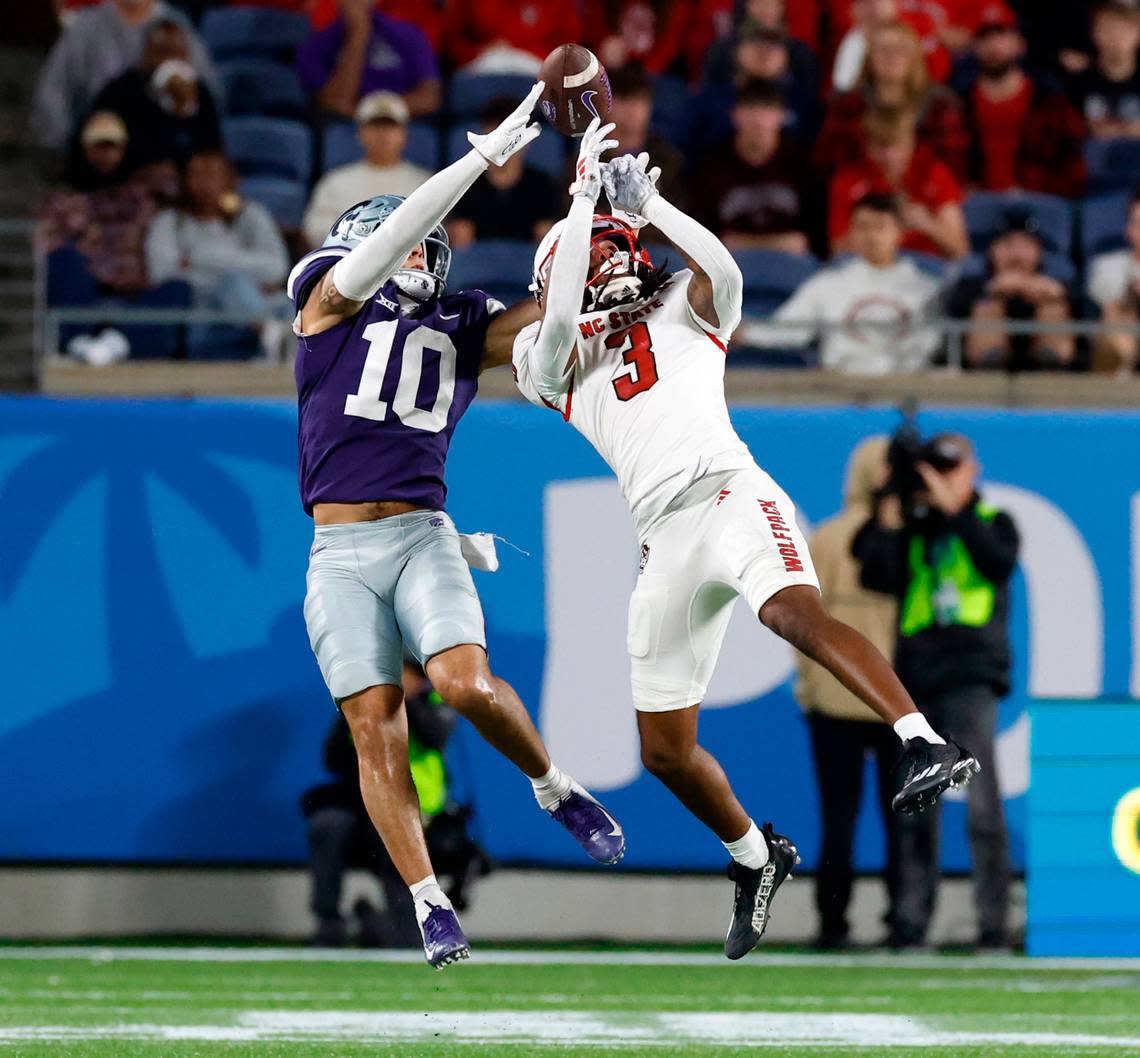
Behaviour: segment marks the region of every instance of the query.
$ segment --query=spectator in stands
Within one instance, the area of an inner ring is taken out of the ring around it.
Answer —
[[[820,119],[820,108],[814,71],[797,71],[792,64],[791,41],[782,30],[765,28],[747,21],[742,26],[733,41],[732,77],[711,80],[692,100],[689,139],[691,146],[698,151],[716,147],[733,134],[731,115],[736,90],[751,81],[768,81],[779,85],[784,95],[787,111],[786,124],[788,132],[806,144],[814,138]]]
[[[329,171],[316,183],[301,226],[309,246],[320,246],[336,219],[353,203],[381,194],[408,195],[431,175],[429,171],[403,158],[407,143],[408,108],[402,97],[392,92],[380,91],[365,96],[358,105],[355,116],[358,138],[364,150],[364,158]]]
[[[747,25],[780,34],[785,37],[792,77],[798,83],[817,85],[819,77],[818,61],[811,44],[798,34],[789,20],[804,5],[797,3],[789,12],[786,0],[746,0],[738,7],[739,15],[730,32],[714,42],[705,54],[703,66],[706,79],[715,82],[731,81],[734,74],[734,49],[741,30]]]
[[[439,55],[444,43],[446,16],[445,6],[442,0],[373,0],[373,7],[396,19],[416,24],[426,35],[435,54]],[[324,29],[336,21],[339,14],[338,0],[253,0],[271,6],[286,6],[309,14],[311,24],[314,30]],[[243,0],[248,4],[252,0]]]
[[[371,6],[371,0],[340,0],[341,16],[326,28],[314,32],[298,47],[297,64],[301,82],[321,110],[329,114],[351,117],[362,97],[376,91],[392,91],[403,97],[412,116],[435,112],[441,103],[440,71],[431,44],[419,26],[392,17]]]
[[[451,245],[462,249],[478,239],[515,239],[529,243],[538,242],[561,213],[562,190],[559,185],[544,172],[526,164],[524,150],[513,155],[503,165],[488,168],[486,178],[473,184],[453,210],[447,225]],[[481,119],[485,131],[493,130],[517,107],[517,101],[512,98],[500,98],[489,103],[482,112]]]
[[[107,84],[96,97],[94,109],[117,113],[128,129],[129,145],[126,164],[132,170],[167,162],[179,168],[192,154],[218,148],[221,142],[218,112],[213,96],[189,61],[189,42],[182,23],[161,17],[147,26],[140,63]]]
[[[542,60],[559,45],[581,39],[582,27],[577,4],[558,0],[451,0],[448,38],[449,57],[456,66],[478,73],[515,73],[533,76],[538,73]]]
[[[1032,368],[1064,368],[1073,365],[1076,340],[1069,334],[1011,335],[1002,324],[1008,320],[1058,324],[1071,320],[1073,292],[1062,282],[1046,273],[1044,250],[1038,231],[1038,221],[1027,211],[1013,208],[1006,213],[988,248],[986,271],[981,275],[964,275],[953,288],[947,301],[950,316],[970,320],[978,326],[965,341],[965,359],[968,366],[983,368],[996,367],[1016,371]]]
[[[743,345],[775,347],[805,346],[820,335],[821,365],[842,373],[880,375],[918,371],[929,363],[939,344],[939,332],[927,323],[936,312],[940,285],[909,259],[898,257],[904,232],[897,202],[889,196],[869,193],[853,210],[850,241],[853,257],[831,265],[810,277],[768,322],[746,321],[738,335]]]
[[[186,34],[188,60],[201,78],[217,93],[219,83],[205,47],[184,16],[162,0],[104,0],[102,4],[79,11],[71,18],[50,52],[37,84],[33,108],[32,127],[40,143],[46,147],[62,149],[98,92],[111,80],[139,61],[146,27],[154,19],[166,19],[178,22]]]
[[[683,47],[685,34],[692,16],[693,0],[586,0],[583,21],[587,36],[586,43],[609,70],[635,62],[654,75],[666,74],[676,64]]]
[[[67,174],[70,189],[53,192],[44,204],[38,242],[47,262],[47,302],[54,307],[82,307],[96,305],[130,305],[142,307],[185,307],[189,302],[189,290],[182,283],[163,283],[148,276],[144,247],[147,228],[157,209],[154,188],[141,173],[130,174],[125,162],[128,146],[128,132],[120,117],[110,112],[94,112],[83,126]],[[63,328],[60,341],[71,352],[97,365],[123,358],[130,352],[132,338],[146,336],[112,327],[98,328],[95,333],[80,325]]]
[[[635,63],[610,71],[612,102],[610,118],[616,126],[613,136],[619,140],[622,152],[636,155],[644,151],[649,153],[655,165],[663,169],[659,185],[670,201],[685,203],[688,199],[683,185],[682,174],[685,158],[671,142],[651,129],[653,102],[652,84],[644,69]]]
[[[930,81],[919,37],[911,26],[893,21],[870,31],[865,64],[855,87],[834,97],[828,105],[823,126],[815,148],[815,162],[829,176],[842,166],[863,160],[866,153],[865,117],[870,109],[897,113],[908,111],[916,114],[916,140],[946,164],[960,184],[967,180],[970,142],[957,98],[948,88]]]
[[[1059,90],[1029,76],[1020,66],[1026,43],[1018,28],[1016,17],[1003,0],[997,0],[983,8],[974,44],[979,75],[967,98],[967,115],[974,147],[971,168],[971,181],[988,190],[1024,189],[1078,199],[1084,191],[1086,172],[1082,151],[1087,129],[1083,119]]]
[[[151,281],[181,279],[191,284],[195,306],[248,315],[272,324],[261,332],[266,352],[276,352],[283,333],[279,324],[290,314],[289,303],[281,287],[289,269],[289,256],[281,235],[270,213],[258,203],[245,200],[237,193],[236,174],[223,153],[214,150],[191,156],[184,170],[184,202],[178,207],[157,214],[146,235],[146,254]],[[190,346],[201,355],[209,355],[211,345],[219,341],[215,328],[191,328]]]
[[[902,5],[899,0],[853,0],[850,6],[851,23],[839,44],[832,72],[832,85],[836,91],[845,92],[854,87],[864,66],[870,35],[877,28],[901,21],[911,25],[920,39],[930,77],[937,82],[945,81],[951,70],[951,61],[939,38],[938,24],[927,11],[916,5]]]
[[[1140,137],[1140,64],[1137,59],[1140,48],[1140,12],[1135,4],[1121,0],[1111,0],[1095,8],[1092,19],[1092,38],[1096,53],[1092,62],[1081,72],[1069,78],[1069,96],[1088,122],[1092,135],[1099,137]]]
[[[913,115],[904,111],[900,113],[873,111],[866,116],[867,156],[865,161],[842,167],[832,181],[830,194],[829,229],[833,250],[840,252],[848,250],[853,207],[871,193],[891,195],[900,203],[900,215],[904,228],[902,248],[954,259],[964,256],[969,248],[960,187],[947,166],[925,145],[916,143]]]
[[[823,668],[799,654],[796,697],[807,714],[820,799],[821,851],[815,881],[815,901],[820,920],[815,948],[840,949],[849,944],[847,912],[854,881],[853,852],[856,823],[861,801],[866,754],[873,754],[876,762],[878,807],[887,838],[885,879],[889,904],[887,919],[891,922],[896,891],[896,817],[890,806],[894,792],[893,769],[898,752],[891,728]],[[887,437],[867,437],[852,451],[846,470],[843,511],[820,524],[810,541],[810,552],[831,614],[861,632],[888,658],[894,655],[898,606],[894,597],[865,589],[860,585],[860,569],[850,552],[854,537],[871,516],[876,492],[887,478]]]
[[[735,136],[704,160],[694,173],[694,185],[699,188],[694,214],[731,248],[764,248],[798,253],[821,247],[823,194],[802,146],[784,131],[786,108],[781,90],[771,82],[757,81],[743,86],[731,113]]]
[[[1136,192],[1129,205],[1125,232],[1129,248],[1097,255],[1090,262],[1087,295],[1099,307],[1104,323],[1135,326],[1140,320],[1140,192]],[[1140,358],[1140,343],[1135,335],[1120,330],[1103,335],[1094,351],[1094,367],[1124,373],[1134,371]]]

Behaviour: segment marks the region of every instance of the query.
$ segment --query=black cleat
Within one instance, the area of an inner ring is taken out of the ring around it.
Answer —
[[[765,823],[761,829],[769,848],[769,861],[760,869],[750,869],[734,861],[729,864],[728,875],[736,884],[733,911],[725,944],[725,955],[731,960],[740,959],[754,948],[763,934],[768,923],[770,906],[778,888],[791,874],[793,867],[800,862],[796,847],[787,837],[775,833],[771,823]]]
[[[981,771],[980,765],[969,753],[955,743],[933,744],[921,738],[912,738],[905,743],[903,754],[895,768],[896,774],[901,775],[898,790],[892,801],[892,807],[898,814],[910,814],[923,811],[935,804],[941,794],[949,788],[962,787]]]

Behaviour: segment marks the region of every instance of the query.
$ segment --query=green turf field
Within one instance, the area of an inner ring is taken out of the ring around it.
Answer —
[[[726,1058],[752,1049],[799,1058],[944,1055],[965,1058],[1008,1056],[1140,1056],[1140,961],[1035,962],[1018,958],[825,956],[763,951],[736,965],[710,952],[512,951],[478,950],[472,961],[436,974],[421,963],[383,954],[327,954],[294,949],[0,948],[0,1057],[151,1058],[528,1058],[547,1054],[575,1058],[613,1053],[678,1058]]]

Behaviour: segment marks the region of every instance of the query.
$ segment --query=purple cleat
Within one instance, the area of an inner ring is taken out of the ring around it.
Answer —
[[[453,910],[450,907],[428,903],[430,910],[426,918],[420,925],[426,960],[435,970],[441,970],[447,965],[470,957],[469,945]]]
[[[575,781],[569,793],[563,797],[555,808],[547,810],[553,819],[562,824],[571,835],[593,860],[603,864],[612,865],[620,861],[625,854],[625,838],[620,824],[606,811],[604,807]]]

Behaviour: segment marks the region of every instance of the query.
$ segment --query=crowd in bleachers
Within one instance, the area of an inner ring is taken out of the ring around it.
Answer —
[[[946,360],[949,344],[930,319],[948,316],[975,324],[957,348],[968,367],[1135,370],[1137,342],[1127,329],[1077,341],[1060,326],[1073,318],[1135,324],[1140,300],[1140,224],[1129,205],[1140,159],[1140,0],[1099,0],[1094,4],[993,0],[251,0],[231,5],[191,0],[58,0],[62,27],[37,86],[34,133],[63,160],[61,184],[41,210],[49,303],[61,306],[196,306],[262,315],[264,327],[72,328],[63,336],[77,354],[101,363],[123,356],[247,356],[284,347],[288,309],[279,294],[289,257],[319,243],[340,211],[372,193],[407,193],[467,148],[466,129],[494,125],[530,85],[544,56],[561,42],[584,42],[607,64],[614,88],[613,116],[624,151],[647,150],[663,171],[661,189],[717,232],[737,254],[746,280],[746,322],[737,340],[761,364],[816,363],[847,371],[899,372]],[[501,297],[525,296],[532,244],[565,210],[569,143],[548,127],[527,152],[474,186],[450,219],[454,285],[488,285]],[[1010,320],[1042,325],[1038,334],[1007,326]]]

